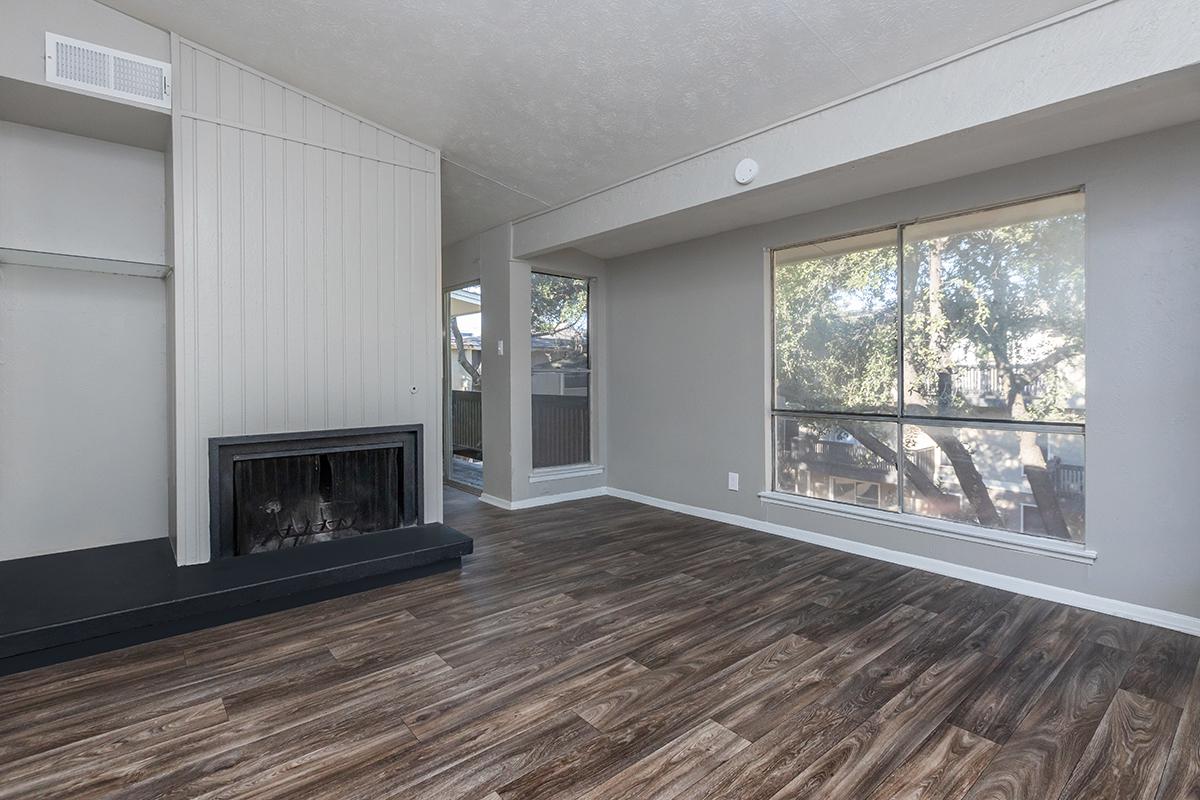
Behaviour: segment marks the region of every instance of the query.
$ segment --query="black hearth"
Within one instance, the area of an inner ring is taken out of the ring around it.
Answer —
[[[370,534],[394,531],[421,523],[421,425],[400,426],[216,438],[210,440],[211,551],[213,559],[283,550]]]
[[[208,563],[179,567],[167,537],[7,561],[0,565],[0,675],[256,616],[452,568],[473,551],[472,539],[440,523],[422,523],[422,427],[404,426],[210,439],[212,559]]]

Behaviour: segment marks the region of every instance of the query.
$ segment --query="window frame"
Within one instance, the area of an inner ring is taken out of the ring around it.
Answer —
[[[758,496],[767,503],[811,509],[841,516],[888,523],[902,528],[982,542],[1016,550],[1039,553],[1084,563],[1092,563],[1098,554],[1087,547],[1086,527],[1081,541],[1065,539],[916,514],[905,508],[904,434],[906,425],[1022,431],[1054,432],[1078,434],[1084,443],[1084,460],[1086,465],[1086,422],[1020,420],[979,417],[950,417],[905,413],[904,354],[905,229],[915,225],[1016,206],[1077,193],[1086,197],[1086,186],[1078,186],[965,209],[912,218],[838,234],[764,248],[767,285],[768,384],[767,389],[767,453],[769,486]],[[776,255],[782,251],[884,232],[894,231],[896,298],[896,361],[897,369],[895,414],[780,408],[778,393]],[[778,426],[775,421],[782,417],[895,423],[897,427],[896,464],[898,511],[853,504],[779,490]],[[1088,228],[1085,222],[1083,235],[1086,254]],[[1024,508],[1019,512],[1023,523]]]
[[[597,464],[597,450],[596,379],[593,352],[593,290],[596,278],[589,275],[572,274],[531,267],[530,272],[530,298],[532,298],[532,286],[535,276],[543,276],[557,279],[582,282],[585,286],[586,298],[587,341],[586,354],[588,438],[587,459],[569,464],[537,467],[531,464],[530,482],[539,482],[561,478],[580,477],[603,472],[603,468]],[[532,390],[532,377],[536,372],[530,363],[530,434],[529,441],[531,457],[535,432],[532,423],[532,410],[534,394]]]

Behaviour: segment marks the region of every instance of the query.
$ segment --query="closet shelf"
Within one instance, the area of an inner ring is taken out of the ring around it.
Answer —
[[[172,271],[169,266],[161,264],[117,260],[70,254],[36,251],[8,248],[0,248],[0,264],[103,273],[117,275],[163,279]]]

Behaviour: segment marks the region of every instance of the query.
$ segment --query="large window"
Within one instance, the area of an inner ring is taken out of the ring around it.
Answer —
[[[1084,538],[1084,194],[1075,192],[782,249],[773,252],[775,490],[820,499],[1072,541]]]
[[[533,468],[559,467],[586,463],[591,460],[589,317],[589,281],[584,279],[536,273],[531,274],[532,448]]]

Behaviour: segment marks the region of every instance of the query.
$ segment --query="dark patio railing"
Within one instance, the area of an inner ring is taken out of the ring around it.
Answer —
[[[590,462],[590,427],[589,398],[585,395],[560,395],[534,394],[532,401],[532,451],[534,468],[580,464]]]
[[[481,392],[454,390],[452,394],[451,416],[452,420],[452,449],[455,454],[477,459],[482,459],[482,421]]]
[[[1073,494],[1082,495],[1084,491],[1084,480],[1085,468],[1080,465],[1058,463],[1050,468],[1056,490],[1062,494]]]
[[[534,468],[586,463],[591,460],[589,400],[587,396],[534,394],[532,398],[532,455]],[[451,417],[452,450],[456,454],[477,459],[482,458],[482,409],[480,392],[453,390],[452,395]]]
[[[885,473],[894,468],[892,464],[878,456],[863,446],[856,443],[819,440],[815,441],[800,439],[798,453],[800,460],[813,463],[831,466],[847,466],[874,472]]]

